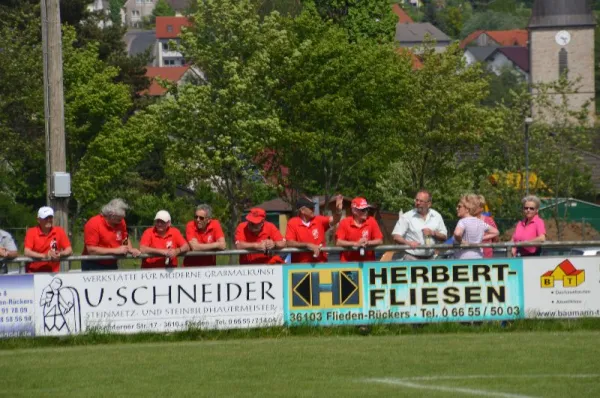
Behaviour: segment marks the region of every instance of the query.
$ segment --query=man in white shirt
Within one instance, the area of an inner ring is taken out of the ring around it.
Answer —
[[[415,208],[412,210],[403,214],[398,220],[392,233],[393,238],[396,243],[409,246],[412,248],[407,250],[403,258],[405,260],[421,260],[432,259],[434,255],[434,249],[421,248],[418,246],[433,244],[440,242],[444,242],[447,238],[447,229],[441,216],[437,211],[431,209],[432,196],[427,190],[420,190],[417,194],[415,200]]]

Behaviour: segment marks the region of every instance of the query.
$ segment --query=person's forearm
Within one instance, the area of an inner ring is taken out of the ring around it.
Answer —
[[[93,246],[87,246],[87,248],[88,254],[93,255],[107,255],[119,254],[121,253],[116,250],[118,250],[118,246],[117,248],[108,248]]]
[[[241,242],[241,241],[236,243],[236,249],[243,250],[249,250],[247,249],[256,250],[261,250],[261,243],[259,242],[254,243],[248,242]]]
[[[31,249],[27,248],[24,249],[24,254],[26,257],[30,257],[36,259],[43,259],[48,258],[48,254],[47,253],[43,253],[37,252]]]
[[[532,242],[544,242],[546,240],[546,236],[545,235],[541,235],[529,241]]]
[[[377,246],[383,244],[383,240],[381,239],[375,239],[373,240],[367,241],[367,246]]]
[[[282,241],[274,241],[275,248],[278,249],[282,249],[286,247],[286,241],[284,240],[280,240]]]
[[[359,242],[357,241],[350,241],[339,239],[336,242],[336,246],[343,247],[357,247],[359,246]]]
[[[160,249],[142,245],[141,247],[140,245],[140,251],[145,254],[151,254],[166,255],[166,250],[162,249]]]
[[[439,241],[443,241],[447,240],[447,235],[437,231],[433,231],[433,235],[434,239],[435,239]]]
[[[59,256],[69,256],[73,254],[72,247],[68,247],[68,248],[63,249],[60,251],[59,252]]]
[[[395,243],[402,245],[406,245],[408,244],[406,240],[400,235],[393,235],[393,239]]]
[[[294,248],[310,248],[311,244],[312,243],[304,242],[300,242],[293,240],[287,240],[287,247]]]

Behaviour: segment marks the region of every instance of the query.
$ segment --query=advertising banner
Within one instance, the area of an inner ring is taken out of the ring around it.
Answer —
[[[0,277],[0,338],[19,337],[33,336],[35,328],[34,325],[34,296],[33,292],[34,280],[33,275],[13,275]]]
[[[154,332],[183,330],[192,327],[207,329],[226,329],[264,327],[282,324],[283,314],[282,285],[282,271],[280,267],[264,266],[249,267],[216,267],[156,270],[72,273],[66,274],[35,274],[36,336],[75,334],[93,329],[114,333]]]
[[[516,319],[524,317],[523,296],[522,259],[497,259],[493,260],[457,260],[418,262],[387,262],[290,265],[284,267],[284,322],[289,325],[308,323],[324,325],[359,325],[381,323],[418,323],[456,321],[462,322]]]
[[[565,318],[600,317],[600,257],[571,256],[570,258],[558,257],[540,257],[524,260],[525,305],[526,317],[533,318]]]

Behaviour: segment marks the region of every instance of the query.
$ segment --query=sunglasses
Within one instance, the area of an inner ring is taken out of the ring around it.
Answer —
[[[523,207],[523,210],[526,211],[534,211],[537,209],[534,207]]]
[[[203,216],[199,216],[197,214],[194,218],[201,221],[203,221],[208,217]]]
[[[455,207],[458,209],[466,207],[465,206],[461,204],[460,204]]]

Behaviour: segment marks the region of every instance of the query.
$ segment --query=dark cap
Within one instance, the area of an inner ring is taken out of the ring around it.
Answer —
[[[296,204],[296,208],[299,209],[303,207],[308,207],[306,208],[314,209],[316,204],[312,201],[309,199],[305,197],[300,197],[302,198],[299,198]]]

